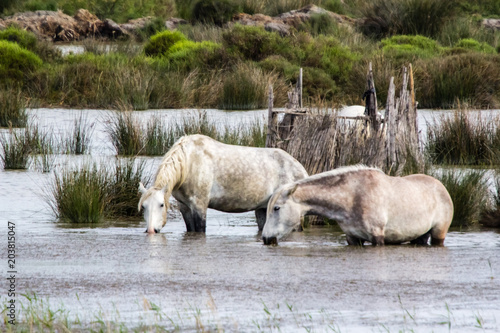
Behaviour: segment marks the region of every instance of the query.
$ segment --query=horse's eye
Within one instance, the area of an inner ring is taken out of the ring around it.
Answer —
[[[145,209],[144,205],[141,205],[141,210],[145,210]]]
[[[163,208],[164,206],[163,202],[161,205],[160,203],[160,207]]]
[[[276,211],[280,210],[280,207],[279,206],[275,206],[274,209],[274,211]]]

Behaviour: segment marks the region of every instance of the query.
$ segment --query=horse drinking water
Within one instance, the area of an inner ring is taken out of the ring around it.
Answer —
[[[430,237],[432,245],[442,245],[453,217],[453,203],[445,187],[435,178],[421,174],[398,177],[387,176],[381,170],[362,166],[350,166],[322,173],[286,185],[274,193],[268,203],[267,220],[262,233],[264,244],[277,244],[278,240],[300,225],[301,216],[309,214],[322,216],[336,221],[345,233],[349,245],[363,244],[367,240],[373,245],[398,244],[409,241],[419,244],[427,244]]]
[[[171,194],[178,202],[180,210],[186,225],[187,231],[206,232],[206,212],[208,207],[225,212],[242,212],[255,210],[258,227],[261,231],[265,223],[267,203],[274,191],[283,185],[307,177],[307,173],[303,166],[289,154],[280,149],[246,147],[224,144],[203,135],[191,135],[180,138],[165,155],[157,171],[154,185],[147,190],[141,183],[139,189],[142,194],[138,207],[143,210],[148,233],[159,232],[166,223],[168,203]]]

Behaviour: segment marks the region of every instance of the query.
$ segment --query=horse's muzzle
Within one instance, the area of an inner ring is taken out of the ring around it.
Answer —
[[[154,233],[159,233],[160,231],[160,230],[155,228],[154,231]],[[145,233],[149,233],[153,234],[153,233],[148,231],[148,229],[146,229]]]
[[[262,237],[263,241],[265,245],[278,245],[278,242],[277,237]]]

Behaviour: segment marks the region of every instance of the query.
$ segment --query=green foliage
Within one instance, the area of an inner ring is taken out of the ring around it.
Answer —
[[[395,60],[399,63],[412,62],[419,58],[431,58],[439,55],[442,49],[435,40],[430,39],[430,38],[418,35],[414,36],[404,35],[399,35],[386,38],[381,41],[382,49],[385,55]]]
[[[208,41],[198,42],[194,42],[186,40],[178,42],[169,49],[168,58],[171,68],[180,69],[180,70],[189,71],[199,67],[207,68],[221,66],[222,58],[224,55],[221,45]]]
[[[300,69],[300,66],[291,63],[281,55],[274,55],[268,57],[260,62],[259,63],[260,67],[264,70],[268,72],[272,72],[273,71],[278,73],[288,80],[290,82],[294,82],[298,77]]]
[[[442,175],[433,175],[441,181],[448,191],[454,204],[454,214],[451,227],[466,227],[477,223],[487,206],[489,192],[487,182],[484,177],[484,171],[480,170],[461,171],[453,170],[446,170]]]
[[[360,27],[365,35],[380,38],[396,34],[413,35],[417,34],[431,37],[435,36],[440,30],[445,21],[453,15],[453,1],[431,0],[375,0],[368,2],[361,8],[364,18]]]
[[[223,33],[223,43],[230,53],[238,54],[238,57],[255,61],[260,61],[274,54],[279,53],[278,49],[280,46],[281,39],[278,34],[265,31],[263,27],[249,26],[245,26],[236,24],[233,28]]]
[[[0,31],[0,40],[4,40],[16,43],[20,46],[26,49],[31,50],[35,49],[37,42],[36,36],[32,33],[25,30],[19,29],[11,26],[6,29]]]
[[[199,0],[194,3],[192,10],[191,19],[195,22],[199,22],[205,24],[213,24],[219,26],[223,25],[232,19],[233,16],[239,12],[239,6],[232,0]]]
[[[0,82],[5,82],[10,79],[19,80],[31,74],[31,72],[37,69],[42,65],[42,61],[38,56],[15,43],[3,40],[0,40]]]
[[[471,38],[466,38],[468,39],[462,39],[458,41],[455,45],[456,48],[464,49],[479,52],[493,54],[497,53],[496,52],[495,48],[490,45],[486,43],[481,43],[478,41]]]
[[[162,31],[152,36],[149,40],[144,47],[145,54],[148,56],[161,56],[166,55],[171,47],[176,43],[182,41],[187,41],[185,35],[178,31]]]
[[[338,28],[338,24],[329,14],[323,13],[325,14],[313,14],[307,22],[303,23],[299,29],[304,30],[310,32],[314,37],[321,34],[326,35],[334,34]]]
[[[128,112],[117,112],[115,116],[109,121],[107,131],[111,141],[118,155],[131,156],[139,154],[143,150],[144,145],[141,128],[136,119]]]

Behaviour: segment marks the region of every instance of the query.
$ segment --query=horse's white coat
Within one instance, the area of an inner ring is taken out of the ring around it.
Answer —
[[[301,216],[305,214],[319,215],[335,220],[346,234],[348,244],[359,244],[368,241],[375,245],[382,245],[386,243],[399,243],[413,241],[426,244],[430,236],[433,244],[442,244],[452,220],[453,214],[453,204],[445,187],[435,178],[422,174],[399,177],[388,176],[378,169],[361,166],[353,166],[334,170],[318,174],[285,186],[274,193],[268,204],[267,221],[262,234],[265,243],[274,243],[299,226]]]
[[[206,209],[211,208],[226,212],[242,212],[255,210],[259,227],[261,230],[265,221],[267,202],[274,191],[283,185],[307,177],[307,173],[301,164],[286,152],[280,149],[244,147],[224,144],[203,135],[190,135],[179,139],[164,157],[158,169],[153,187],[147,189],[139,188],[142,193],[138,209],[144,208],[148,232],[158,232],[165,225],[168,200],[171,194],[177,200],[188,231],[205,231]],[[164,195],[158,195],[158,191],[163,191]]]

